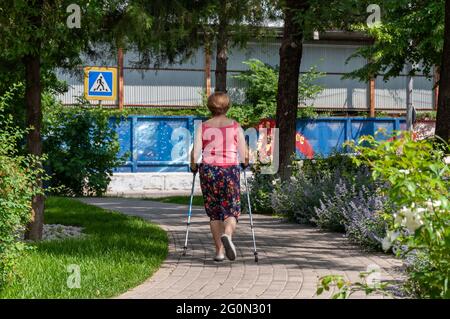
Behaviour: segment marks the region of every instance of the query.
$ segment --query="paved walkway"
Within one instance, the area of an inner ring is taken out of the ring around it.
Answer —
[[[329,233],[310,227],[287,223],[269,216],[254,215],[254,219],[259,260],[257,265],[254,261],[248,215],[243,215],[239,223],[237,233],[234,239],[238,252],[237,261],[217,263],[212,260],[214,251],[207,218],[202,207],[194,207],[190,231],[189,248],[186,256],[182,256],[185,232],[187,206],[174,204],[165,204],[148,200],[105,198],[85,198],[84,202],[124,213],[128,215],[138,216],[156,223],[168,232],[170,244],[168,258],[154,275],[142,284],[118,297],[121,298],[300,298],[314,298],[319,276],[334,274],[341,274],[353,281],[358,281],[359,272],[366,271],[368,265],[377,265],[382,268],[381,280],[395,280],[398,276],[397,270],[402,262],[392,257],[381,254],[368,254],[349,244],[341,234]],[[327,298],[330,296],[325,294],[320,297]],[[364,297],[363,293],[354,297]]]

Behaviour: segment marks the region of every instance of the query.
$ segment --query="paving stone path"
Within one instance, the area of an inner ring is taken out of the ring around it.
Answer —
[[[187,206],[183,205],[161,203],[147,200],[114,198],[86,198],[81,200],[86,203],[121,212],[128,215],[138,216],[158,224],[169,234],[169,252],[168,257],[159,270],[150,278],[140,285],[123,294],[119,298],[297,298],[316,298],[315,293],[319,277],[331,274],[342,274],[352,281],[358,281],[360,272],[366,271],[368,266],[373,265],[381,267],[381,280],[396,280],[400,278],[398,270],[402,262],[388,255],[361,252],[359,248],[352,245],[340,234],[324,232],[312,227],[293,224],[268,216],[254,215],[254,220],[257,246],[259,254],[259,262],[255,264],[252,248],[252,240],[248,215],[242,215],[234,240],[238,253],[238,258],[235,262],[226,261],[219,263],[212,261],[214,250],[207,217],[202,207],[194,207],[187,256],[182,256],[186,224]],[[355,298],[366,297],[362,294],[354,294]],[[330,294],[323,294],[320,298],[329,298]]]

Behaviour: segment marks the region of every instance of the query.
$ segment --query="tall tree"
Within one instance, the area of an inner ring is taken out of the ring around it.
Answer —
[[[215,91],[227,92],[227,67],[229,38],[228,31],[228,21],[229,11],[227,7],[227,1],[223,0],[225,1],[220,1],[218,13],[218,24],[216,41],[217,41],[216,59],[215,82]]]
[[[21,71],[25,84],[26,123],[30,128],[27,138],[27,149],[30,154],[40,157],[42,153],[41,125],[42,121],[41,97],[42,93],[42,74],[51,72],[57,67],[66,67],[78,65],[81,61],[80,55],[83,51],[92,52],[90,45],[92,41],[98,41],[108,39],[105,35],[112,30],[114,25],[122,18],[129,19],[129,16],[136,13],[135,8],[139,6],[138,2],[106,0],[90,1],[86,0],[78,1],[78,6],[74,6],[70,0],[62,0],[48,1],[44,0],[24,1],[2,0],[0,7],[0,62],[7,64],[23,65],[23,69],[18,66],[17,71]],[[32,199],[31,221],[27,229],[26,238],[33,240],[41,240],[44,217],[44,198],[41,194]],[[38,186],[42,187],[42,178],[38,182]]]
[[[210,0],[202,11],[203,17],[201,21],[202,32],[200,41],[208,48],[211,47],[211,43],[215,43],[216,50],[215,89],[217,91],[227,92],[227,76],[229,52],[232,47],[245,47],[249,40],[261,37],[272,33],[266,26],[272,21],[278,19],[279,15],[275,0]]]
[[[183,62],[189,58],[200,48],[204,48],[207,54],[211,54],[214,47],[216,52],[215,87],[216,91],[227,91],[227,70],[229,51],[234,47],[245,47],[250,40],[272,32],[263,27],[269,22],[276,19],[277,13],[275,5],[276,0],[200,0],[196,1],[186,0],[172,0],[170,1],[154,1],[143,4],[146,11],[153,19],[153,28],[147,35],[147,39],[142,42],[140,46],[135,47],[140,53],[140,58],[136,65],[147,65],[152,64],[156,66],[165,63],[171,64]]]
[[[436,126],[436,135],[440,137],[444,140],[450,143],[450,0],[445,0],[445,25],[443,49],[441,56],[440,73],[440,82],[437,113]]]
[[[277,103],[276,120],[279,131],[279,174],[282,180],[288,179],[291,174],[291,158],[295,151],[295,138],[298,104],[298,86],[303,49],[304,29],[304,24],[294,17],[298,14],[304,14],[308,8],[309,5],[307,0],[287,0],[283,8],[284,18],[283,38],[279,52],[280,58],[280,66],[278,86]]]
[[[312,39],[314,31],[327,31],[331,29],[347,30],[355,23],[367,17],[363,1],[357,0],[332,0],[325,3],[321,0],[281,0],[280,3],[283,13],[284,20],[283,37],[279,52],[280,58],[280,70],[279,75],[276,119],[279,132],[279,175],[282,180],[286,180],[292,175],[291,163],[292,157],[295,153],[295,144],[296,124],[298,105],[298,83],[303,50],[303,41]]]
[[[354,55],[367,58],[371,62],[348,76],[365,80],[369,74],[383,73],[384,80],[404,74],[405,64],[412,64],[411,76],[420,72],[432,77],[434,67],[439,66],[441,74],[439,85],[439,91],[436,128],[436,134],[446,141],[450,140],[450,63],[449,59],[450,53],[450,12],[449,1],[445,0],[386,0],[378,2],[382,10],[380,25],[370,26],[364,24],[356,25],[354,29],[366,32],[373,37],[375,41],[373,45],[361,49]]]

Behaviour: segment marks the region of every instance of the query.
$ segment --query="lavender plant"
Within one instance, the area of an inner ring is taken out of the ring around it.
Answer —
[[[355,195],[347,205],[345,230],[346,234],[351,241],[367,248],[379,249],[381,248],[382,240],[385,237],[387,224],[383,216],[384,213],[389,210],[388,202],[384,196],[377,190],[375,192],[364,186],[363,186],[361,190]]]
[[[356,193],[355,186],[343,179],[340,179],[336,185],[334,191],[328,194],[322,193],[323,199],[320,200],[320,207],[314,207],[316,216],[312,220],[321,228],[339,232],[345,232],[345,226],[348,221],[348,204]]]

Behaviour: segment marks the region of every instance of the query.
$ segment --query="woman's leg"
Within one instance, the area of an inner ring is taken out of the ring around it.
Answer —
[[[224,249],[220,238],[224,230],[223,223],[220,219],[220,215],[216,213],[218,212],[217,205],[220,203],[217,199],[214,193],[216,185],[214,178],[215,176],[214,169],[212,166],[201,164],[199,168],[199,172],[202,192],[204,201],[205,209],[207,215],[210,219],[210,228],[213,239],[215,245],[216,255],[223,255]]]
[[[236,226],[237,222],[235,217],[229,217],[225,219],[224,224],[224,231],[225,233],[221,236],[221,240],[224,247],[225,253],[228,259],[231,260],[235,260],[236,258],[236,249],[234,245],[232,240],[232,236],[236,228]]]
[[[220,220],[212,220],[210,223],[210,227],[212,235],[214,240],[216,251],[216,255],[218,255],[223,254],[224,250],[223,245],[221,239],[221,237],[224,232],[224,224],[225,223]]]
[[[232,236],[236,229],[237,222],[235,217],[229,217],[225,219],[224,224],[224,233],[232,237]]]

